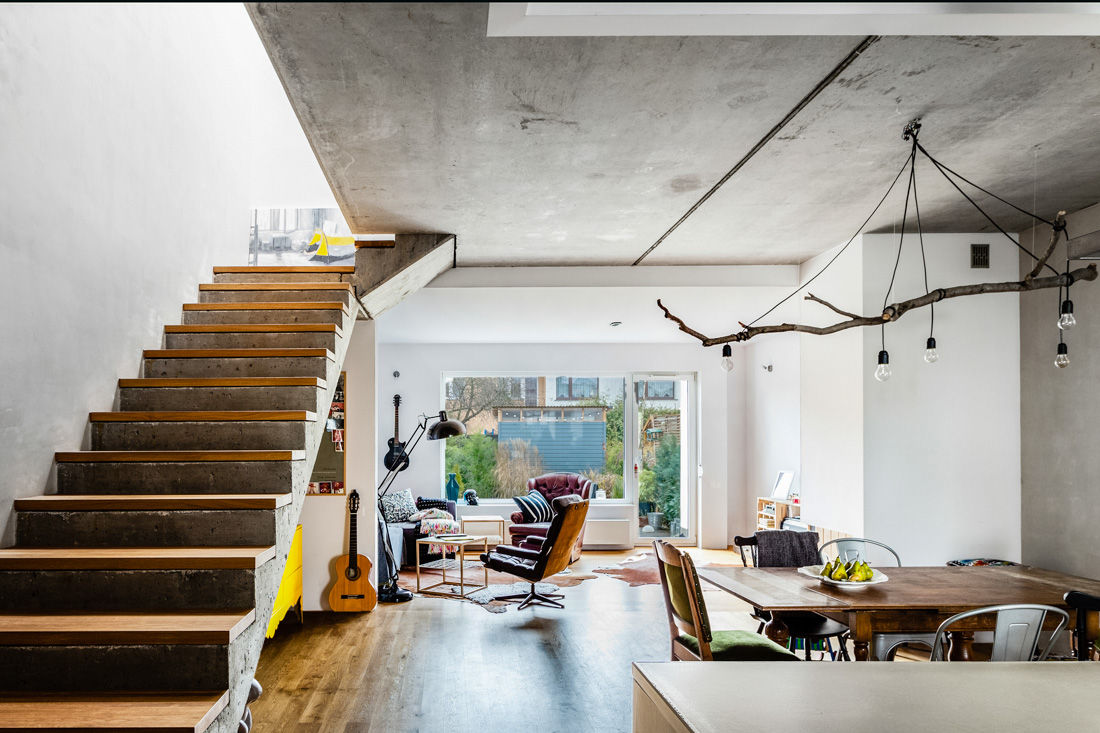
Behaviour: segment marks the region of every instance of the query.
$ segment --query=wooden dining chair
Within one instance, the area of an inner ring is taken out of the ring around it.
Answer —
[[[691,557],[680,549],[664,541],[654,540],[654,547],[669,625],[672,661],[799,661],[796,656],[766,637],[743,630],[712,630],[706,608],[698,575]]]
[[[1079,661],[1090,661],[1095,651],[1095,645],[1088,642],[1090,625],[1095,627],[1097,614],[1100,610],[1100,597],[1077,591],[1069,591],[1063,596],[1067,605],[1075,610],[1075,625],[1073,634],[1075,655]]]
[[[990,661],[1045,661],[1058,637],[1070,620],[1067,611],[1052,606],[1025,604],[1012,604],[986,607],[957,614],[945,620],[938,628],[930,661],[946,661],[944,640],[950,627],[964,619],[987,614],[997,614],[993,646]],[[1045,648],[1038,653],[1039,637],[1047,618],[1052,615],[1059,619]]]
[[[849,630],[848,626],[812,612],[791,612],[782,614],[782,620],[788,629],[793,647],[799,643],[804,649],[804,657],[808,662],[811,658],[811,647],[815,641],[824,646],[823,655],[826,651],[833,661],[850,661],[846,643]],[[747,567],[769,567],[784,566],[771,564],[766,557],[762,565],[759,547],[758,532],[750,537],[735,536],[732,541],[739,551],[743,565]],[[770,612],[754,607],[752,617],[760,622],[757,633],[761,633],[771,618]],[[802,552],[802,564],[812,564],[816,556],[816,539],[808,557],[806,552]],[[811,533],[796,532],[789,530],[778,530],[791,535],[806,535]],[[799,557],[799,552],[792,552],[792,557]],[[835,639],[837,647],[834,652],[833,645]]]

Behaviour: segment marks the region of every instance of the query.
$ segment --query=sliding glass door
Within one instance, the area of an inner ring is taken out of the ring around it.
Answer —
[[[636,509],[635,542],[644,545],[656,537],[691,543],[695,541],[695,523],[696,473],[693,397],[695,382],[693,374],[634,374],[632,381],[632,408],[631,412],[634,503]]]

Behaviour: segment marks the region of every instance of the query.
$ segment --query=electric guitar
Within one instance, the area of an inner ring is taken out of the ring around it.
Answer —
[[[348,507],[350,515],[349,540],[349,552],[334,559],[333,584],[328,596],[329,607],[334,611],[343,612],[360,612],[373,610],[377,602],[377,594],[369,579],[372,565],[369,559],[357,553],[357,515],[359,508],[360,499],[357,491],[353,490],[348,497]]]
[[[409,467],[409,458],[405,451],[405,444],[400,441],[399,430],[399,408],[401,400],[400,395],[394,395],[393,401],[394,405],[394,437],[388,440],[387,444],[389,449],[383,460],[385,468],[390,471],[402,471]]]

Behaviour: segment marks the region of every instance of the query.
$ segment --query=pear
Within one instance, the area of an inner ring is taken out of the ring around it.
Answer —
[[[836,567],[830,575],[830,579],[837,581],[845,581],[849,579],[849,577],[845,567],[838,562]]]
[[[828,561],[822,568],[820,575],[826,577],[830,577],[833,567],[833,561]]]

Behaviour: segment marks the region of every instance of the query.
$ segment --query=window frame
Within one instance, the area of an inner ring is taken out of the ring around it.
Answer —
[[[583,376],[577,377],[555,376],[555,401],[560,400],[572,400],[599,399],[600,393],[600,377]],[[586,396],[576,396],[574,393],[574,380],[595,380],[595,389],[594,394]],[[561,380],[567,380],[567,395],[562,395],[560,389],[560,384]]]

